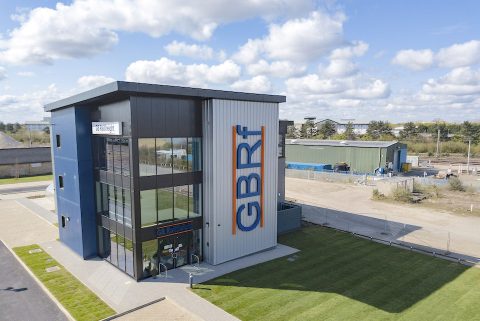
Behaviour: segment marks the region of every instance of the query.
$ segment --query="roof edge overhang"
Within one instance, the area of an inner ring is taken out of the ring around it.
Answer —
[[[286,102],[286,97],[279,95],[259,94],[229,91],[175,86],[118,81],[110,83],[51,103],[44,105],[44,110],[47,112],[53,111],[75,105],[92,103],[96,101],[101,101],[109,97],[113,98],[117,96],[120,98],[131,95],[173,96],[182,97],[192,97],[202,99],[219,99],[277,103],[282,103]]]

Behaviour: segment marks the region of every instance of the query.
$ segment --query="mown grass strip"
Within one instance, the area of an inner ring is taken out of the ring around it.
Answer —
[[[231,273],[194,287],[194,292],[243,320],[260,320],[264,321],[277,320],[407,320],[476,320],[480,314],[480,305],[471,303],[480,301],[480,287],[474,285],[480,283],[480,270],[445,260],[373,242],[345,233],[336,232],[325,228],[313,226],[287,235],[281,236],[279,242],[301,250],[289,260],[282,258]]]
[[[53,176],[51,175],[42,175],[38,176],[34,176],[15,178],[4,178],[0,179],[0,185],[11,184],[19,183],[32,182],[45,181],[49,181],[53,180]]]
[[[34,244],[34,245],[13,248],[13,250],[35,275],[74,318],[79,321],[89,321],[100,320],[115,314],[115,311],[111,308],[103,301],[49,255],[39,246]],[[46,272],[47,268],[55,267],[58,266],[60,270],[52,272]],[[31,250],[37,250],[39,249],[43,250],[40,252],[30,253]]]

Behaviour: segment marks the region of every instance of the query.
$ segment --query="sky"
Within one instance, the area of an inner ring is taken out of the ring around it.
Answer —
[[[457,122],[480,120],[480,1],[348,0],[341,1],[325,0],[245,0],[236,2],[216,0],[80,0],[59,2],[43,0],[15,1],[0,0],[0,122],[23,122],[49,116],[43,112],[44,104],[117,80],[285,95],[288,101],[280,106],[280,118],[301,121],[306,115],[324,119],[365,121],[382,120],[392,122],[443,120]]]

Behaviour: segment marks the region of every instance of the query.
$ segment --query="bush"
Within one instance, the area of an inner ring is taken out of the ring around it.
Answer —
[[[379,192],[378,189],[374,189],[372,192],[372,199],[375,200],[381,200],[385,199],[385,195],[384,194]]]
[[[393,200],[400,202],[409,203],[413,203],[412,193],[405,189],[400,187],[398,187],[393,190],[392,195]]]
[[[456,191],[465,192],[466,190],[466,189],[462,182],[459,178],[455,177],[449,179],[449,189],[452,191]]]

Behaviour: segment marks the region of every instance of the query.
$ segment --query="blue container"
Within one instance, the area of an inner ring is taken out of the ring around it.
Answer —
[[[319,164],[311,163],[291,162],[287,162],[286,164],[288,169],[306,170],[319,171],[319,172],[323,171],[332,170],[332,165],[328,164]]]

